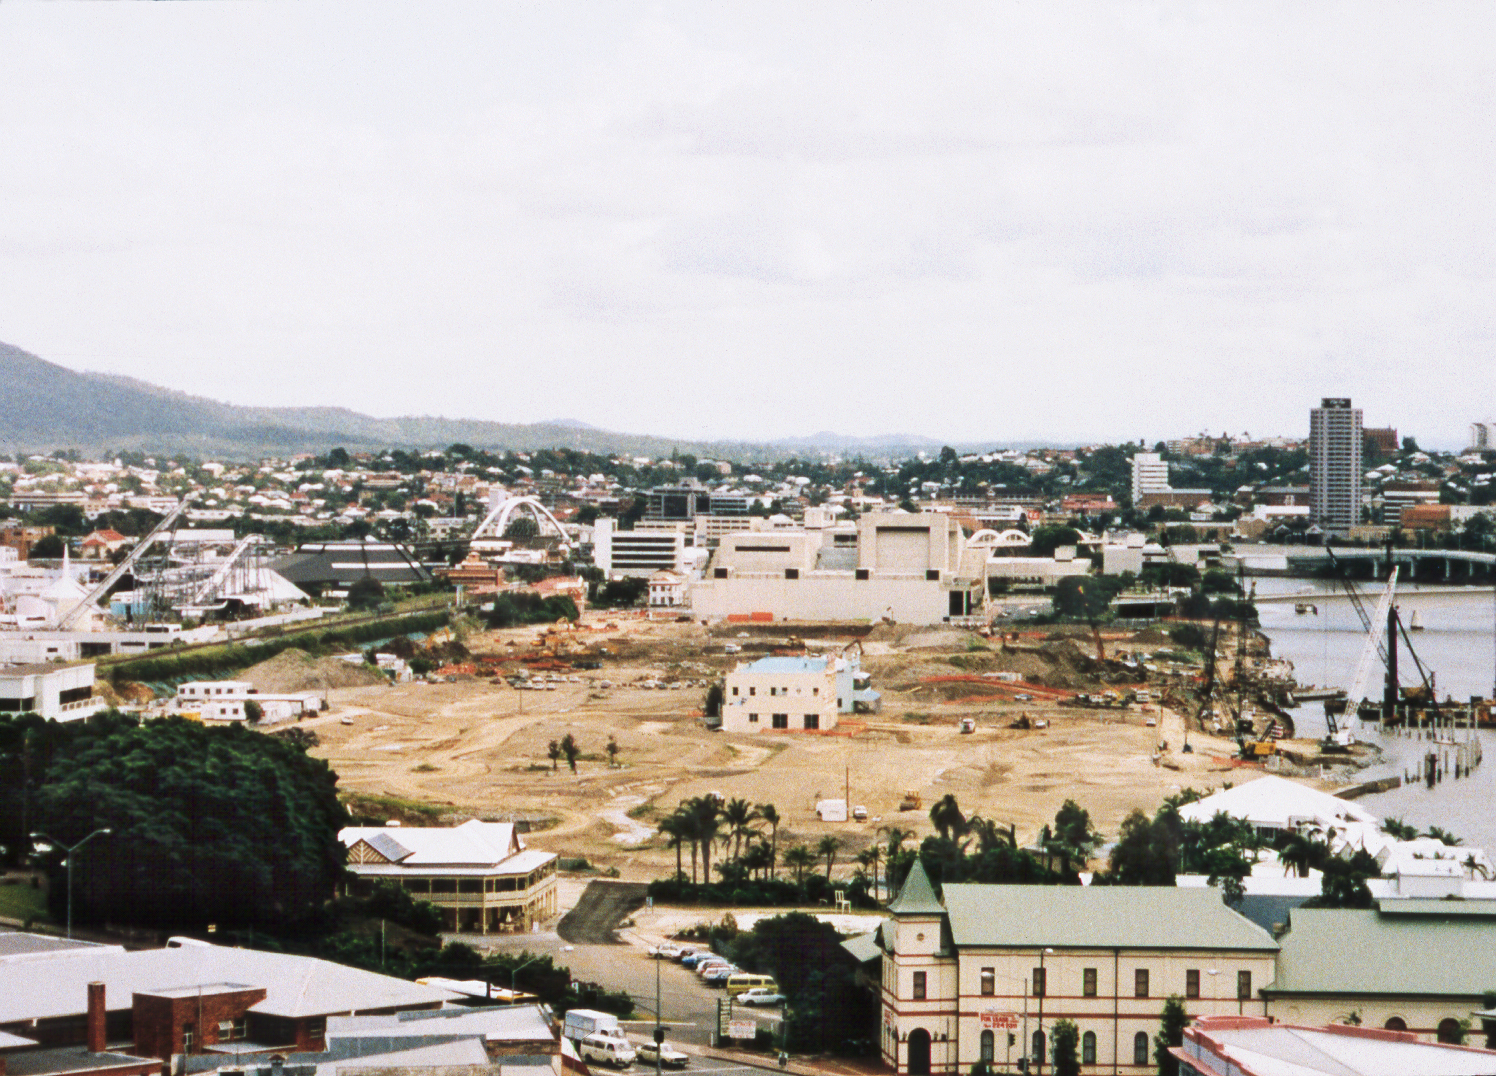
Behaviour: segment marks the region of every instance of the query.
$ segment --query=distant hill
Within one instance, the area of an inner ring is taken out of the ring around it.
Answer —
[[[535,424],[512,424],[428,416],[380,419],[337,407],[271,408],[242,407],[179,392],[122,376],[74,371],[0,342],[0,448],[8,453],[75,449],[87,455],[131,449],[155,452],[185,451],[201,457],[246,458],[307,451],[324,452],[338,445],[357,452],[387,448],[430,449],[457,443],[498,450],[558,448],[659,457],[675,451],[736,460],[774,459],[792,455],[861,454],[873,459],[895,459],[939,450],[941,442],[909,435],[863,438],[826,433],[775,443],[680,441],[656,436],[610,432],[568,418]],[[957,445],[964,451],[997,446]]]

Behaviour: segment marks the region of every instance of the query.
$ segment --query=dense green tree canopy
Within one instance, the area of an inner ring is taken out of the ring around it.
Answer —
[[[59,724],[28,715],[0,717],[0,804],[7,847],[27,848],[26,831],[41,831],[68,845],[105,826],[113,830],[78,854],[74,867],[75,916],[79,919],[186,929],[212,922],[224,925],[277,925],[303,917],[329,898],[342,874],[345,854],[337,835],[349,818],[336,797],[336,776],[326,762],[308,757],[301,746],[240,727],[211,728],[177,717],[144,723],[110,712],[82,722]],[[54,902],[65,901],[65,886],[53,886]],[[46,859],[57,873],[62,865],[55,853]]]

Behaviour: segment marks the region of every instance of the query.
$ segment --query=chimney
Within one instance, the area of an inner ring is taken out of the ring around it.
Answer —
[[[87,1011],[87,1050],[92,1053],[103,1053],[106,1048],[106,1027],[105,982],[90,982],[87,987],[88,1006]]]

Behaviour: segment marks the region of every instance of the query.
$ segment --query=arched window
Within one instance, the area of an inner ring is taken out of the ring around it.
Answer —
[[[1139,1031],[1134,1037],[1133,1048],[1133,1065],[1138,1066],[1148,1066],[1149,1041],[1147,1033]]]
[[[1032,1036],[1032,1052],[1031,1056],[1034,1064],[1042,1064],[1046,1056],[1045,1049],[1045,1037],[1043,1033],[1039,1031],[1035,1031]]]
[[[1451,1017],[1443,1020],[1439,1023],[1437,1030],[1437,1039],[1439,1043],[1457,1045],[1462,1044],[1464,1032],[1458,1020]]]
[[[1097,1038],[1094,1032],[1086,1031],[1082,1037],[1082,1064],[1092,1065],[1096,1063]]]
[[[983,1030],[980,1039],[980,1060],[985,1063],[990,1064],[994,1061],[995,1039],[993,1030]]]
[[[1387,1030],[1403,1032],[1407,1031],[1407,1023],[1400,1017],[1393,1016],[1387,1020],[1384,1027]]]

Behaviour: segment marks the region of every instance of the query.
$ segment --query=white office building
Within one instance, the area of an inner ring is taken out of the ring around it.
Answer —
[[[701,620],[741,619],[748,620],[874,621],[885,619],[901,623],[934,624],[981,615],[986,597],[986,548],[968,546],[960,525],[945,514],[889,512],[864,515],[855,523],[725,534],[704,578],[692,585],[692,615]]]
[[[1135,506],[1145,493],[1165,493],[1170,492],[1168,463],[1162,460],[1161,454],[1153,452],[1139,452],[1132,457],[1131,464],[1132,477],[1131,484],[1131,494]]]
[[[1311,410],[1309,450],[1311,518],[1323,531],[1344,535],[1360,523],[1362,496],[1362,459],[1363,449],[1362,410],[1352,408],[1350,398],[1323,398],[1320,407]]]

